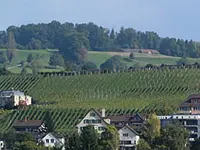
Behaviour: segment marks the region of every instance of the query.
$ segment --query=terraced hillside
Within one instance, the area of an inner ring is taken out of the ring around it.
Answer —
[[[24,91],[35,99],[37,100],[38,104],[49,104],[53,103],[53,105],[48,105],[48,107],[52,107],[73,108],[100,108],[104,107],[113,109],[114,108],[139,108],[153,104],[163,104],[167,103],[175,106],[185,99],[188,95],[194,93],[198,93],[200,88],[200,69],[178,69],[172,70],[166,69],[154,71],[156,70],[139,71],[123,73],[103,74],[87,75],[65,76],[51,76],[47,77],[41,76],[30,76],[32,75],[22,77],[17,75],[5,76],[0,77],[0,90],[10,89],[12,88]]]
[[[26,110],[18,110],[2,112],[0,118],[0,133],[3,132],[5,132],[12,128],[12,126],[15,120],[22,120],[25,118],[27,118],[31,120],[45,120],[45,117],[47,110],[51,110],[50,111],[52,118],[53,123],[55,123],[54,127],[56,132],[69,132],[79,123],[80,119],[81,119],[85,116],[89,109],[69,109],[71,108],[65,109],[44,109],[33,107]],[[106,114],[109,115],[114,115],[127,113],[131,113],[138,112],[138,110],[134,109],[114,109],[110,110],[106,110]]]
[[[46,77],[41,75],[35,76],[21,76],[17,75],[3,76],[0,77],[0,90],[4,90],[13,88],[15,89],[24,91],[35,99],[37,103],[37,106],[32,106],[30,109],[26,110],[13,111],[0,113],[0,129],[8,130],[12,125],[13,121],[16,119],[22,119],[27,116],[31,119],[42,119],[45,115],[45,110],[49,108],[52,110],[52,119],[58,124],[56,130],[59,131],[67,131],[73,127],[89,108],[106,108],[110,114],[126,113],[131,112],[142,112],[147,113],[155,111],[158,113],[167,113],[176,111],[177,106],[190,94],[196,93],[200,93],[200,69],[177,69],[171,70],[167,69],[161,70],[155,70],[139,71],[123,73],[102,74],[88,75],[64,76],[50,76]]]

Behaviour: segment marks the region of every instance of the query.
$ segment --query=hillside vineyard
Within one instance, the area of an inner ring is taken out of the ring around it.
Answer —
[[[27,93],[25,94],[32,95],[36,105],[26,110],[1,111],[1,116],[0,120],[2,129],[6,130],[10,129],[14,120],[17,119],[19,120],[28,117],[33,120],[42,119],[45,115],[46,109],[51,109],[53,118],[57,124],[56,131],[66,131],[72,128],[77,121],[82,117],[83,117],[89,108],[106,108],[108,114],[123,114],[136,112],[147,113],[155,112],[158,114],[167,114],[176,111],[178,106],[188,95],[199,92],[200,86],[200,70],[195,68],[191,69],[176,69],[172,70],[168,69],[158,70],[152,70],[129,72],[106,74],[64,76],[46,76],[42,75],[32,76],[33,75],[25,76],[16,75],[2,76],[0,78],[0,89],[18,89]]]

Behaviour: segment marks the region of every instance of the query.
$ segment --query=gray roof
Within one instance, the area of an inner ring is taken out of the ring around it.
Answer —
[[[20,95],[18,96],[23,95],[24,95],[24,92],[12,90],[9,90],[5,91],[1,91],[0,94],[10,95],[14,94],[12,95]]]

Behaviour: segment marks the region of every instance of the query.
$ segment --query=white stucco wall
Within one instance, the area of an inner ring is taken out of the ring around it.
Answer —
[[[46,135],[42,140],[44,144],[45,147],[55,147],[56,143],[59,143],[59,141],[62,142],[63,146],[65,143],[65,142],[64,138],[58,139],[54,137],[51,133],[50,133]],[[54,139],[54,141],[52,144],[51,139]],[[48,144],[46,140],[49,140],[49,142]],[[66,148],[61,149],[63,150]]]
[[[140,138],[140,137],[133,132],[128,128],[125,126],[123,128],[118,131],[120,137],[120,141],[131,141],[131,145],[133,146],[137,145]],[[127,134],[128,132],[128,136],[124,136],[122,135]]]
[[[96,111],[91,110],[83,119],[82,121],[81,119],[81,121],[77,126],[78,129],[78,133],[81,133],[81,128],[89,125],[93,125],[95,129],[96,129],[99,134],[100,134],[105,130],[101,130],[98,128],[104,127],[104,129],[107,125],[103,120],[103,119],[98,116],[95,112]],[[84,120],[97,120],[101,120],[101,123],[84,123]],[[96,116],[92,116],[89,114],[94,113],[95,115]]]

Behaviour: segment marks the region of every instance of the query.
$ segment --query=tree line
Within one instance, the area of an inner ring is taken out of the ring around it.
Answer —
[[[119,51],[122,49],[156,49],[162,54],[173,56],[186,57],[200,57],[200,43],[191,40],[187,40],[165,37],[166,38],[160,37],[156,32],[143,32],[137,31],[132,28],[126,28],[122,27],[119,31],[112,29],[108,29],[97,25],[91,22],[87,23],[80,24],[66,23],[61,24],[60,22],[56,21],[52,21],[51,23],[47,23],[33,24],[23,25],[19,27],[13,26],[8,27],[6,31],[0,31],[0,48],[7,48],[8,38],[8,33],[11,32],[14,34],[16,42],[16,49],[35,49],[33,50],[41,49],[63,49],[63,47],[68,51],[69,51],[78,47],[84,49],[96,51]],[[72,56],[76,58],[76,55]]]

